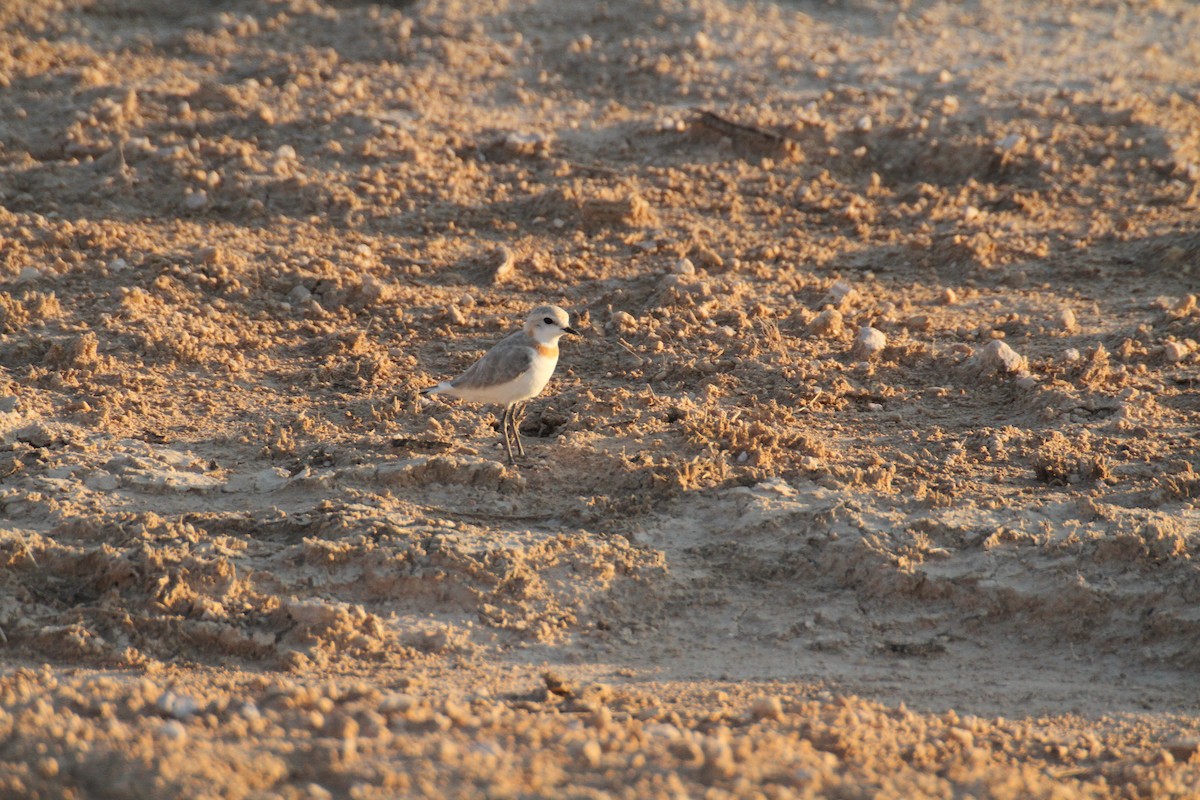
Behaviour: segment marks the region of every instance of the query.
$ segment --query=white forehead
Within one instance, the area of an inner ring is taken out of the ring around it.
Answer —
[[[542,321],[548,318],[552,319],[554,323],[560,327],[566,327],[569,323],[569,316],[567,312],[560,307],[552,305],[538,307],[531,311],[527,319],[527,323],[533,325],[544,324]]]

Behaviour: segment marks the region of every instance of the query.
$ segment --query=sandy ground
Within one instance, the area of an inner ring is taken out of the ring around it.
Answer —
[[[0,797],[54,798],[719,797],[1200,797],[1200,307],[1200,8],[1191,2],[761,2],[658,0],[369,3],[308,0],[28,0],[0,6]],[[506,465],[491,410],[416,394],[465,367],[540,302],[563,304],[585,335],[563,342],[558,374],[523,422],[529,456]]]

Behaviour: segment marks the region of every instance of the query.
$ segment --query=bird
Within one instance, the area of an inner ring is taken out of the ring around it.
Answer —
[[[521,457],[525,454],[517,426],[526,402],[542,392],[555,369],[559,357],[558,341],[564,334],[579,335],[578,331],[571,327],[569,314],[557,305],[542,305],[535,308],[527,315],[522,328],[500,341],[460,376],[420,391],[427,396],[443,394],[473,402],[499,405],[503,407],[500,417],[503,439],[510,464],[514,464],[513,440]]]

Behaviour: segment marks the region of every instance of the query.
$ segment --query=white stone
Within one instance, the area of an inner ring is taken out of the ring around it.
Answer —
[[[863,326],[858,332],[851,350],[852,357],[858,360],[867,360],[875,356],[887,346],[887,336],[881,331],[871,326]]]
[[[206,190],[200,189],[187,194],[184,200],[184,204],[187,209],[191,211],[197,211],[205,208],[208,204],[208,196]]]
[[[1176,363],[1184,359],[1188,354],[1188,350],[1187,346],[1180,342],[1174,341],[1169,341],[1163,344],[1163,350],[1164,356],[1168,362]]]
[[[1006,343],[1001,340],[993,340],[980,350],[973,360],[976,367],[983,374],[988,375],[998,373],[1016,373],[1024,366],[1025,360]]]
[[[178,720],[184,720],[195,714],[199,709],[199,703],[190,696],[166,690],[156,701],[156,707],[159,712]]]

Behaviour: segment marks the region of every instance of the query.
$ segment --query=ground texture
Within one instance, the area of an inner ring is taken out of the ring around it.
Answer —
[[[1200,8],[1191,2],[761,2],[658,0],[369,3],[308,0],[24,0],[0,7],[0,796],[50,798],[719,797],[1195,797],[1200,780],[1200,196]],[[492,411],[417,393],[464,368],[541,302],[563,304],[584,336],[564,341],[558,374],[522,423],[529,456],[506,465]]]

